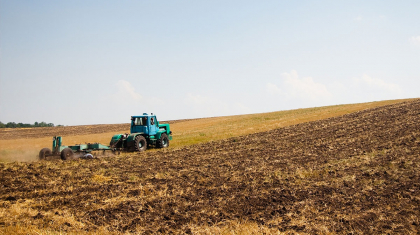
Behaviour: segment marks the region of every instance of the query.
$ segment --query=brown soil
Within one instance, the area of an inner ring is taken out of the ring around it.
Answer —
[[[291,232],[315,234],[328,232],[341,234],[354,233],[378,234],[393,233],[420,233],[420,100],[376,108],[325,120],[306,123],[261,133],[177,149],[87,160],[23,163],[0,163],[0,208],[6,211],[15,204],[30,201],[30,209],[38,214],[23,213],[17,217],[21,222],[29,218],[39,228],[53,227],[52,214],[70,213],[82,227],[68,222],[59,225],[60,231],[95,231],[104,227],[108,231],[154,233],[192,233],[199,228],[224,226],[234,221],[246,221],[267,229],[272,232]],[[0,226],[13,226],[16,220],[7,220],[7,214],[0,218]]]

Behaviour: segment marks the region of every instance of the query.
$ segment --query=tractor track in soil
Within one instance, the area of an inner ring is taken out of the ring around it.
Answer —
[[[118,157],[110,157],[91,160],[57,161],[53,165],[45,162],[27,163],[0,163],[0,208],[6,208],[15,203],[32,200],[31,209],[39,212],[32,220],[41,227],[46,226],[49,212],[59,214],[65,211],[70,212],[81,223],[85,224],[84,230],[93,231],[105,226],[109,231],[155,233],[191,233],[198,226],[204,227],[221,226],[232,221],[248,221],[265,227],[271,231],[308,233],[312,234],[326,232],[345,234],[350,232],[365,233],[419,233],[420,226],[420,100],[407,102],[370,109],[338,117],[295,125],[266,132],[186,147]],[[71,223],[59,227],[64,231],[74,231]],[[7,221],[0,221],[0,225],[8,225]]]

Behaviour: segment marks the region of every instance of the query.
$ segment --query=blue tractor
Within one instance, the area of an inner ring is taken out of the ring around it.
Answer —
[[[62,145],[62,136],[54,136],[53,141],[52,150],[48,148],[43,148],[39,153],[39,160],[48,159],[54,159],[60,156],[62,160],[64,160],[79,158],[79,157],[90,158],[94,156],[90,152],[97,151],[105,151],[110,150],[114,152],[117,151],[127,151],[138,152],[145,151],[149,145],[159,148],[165,148],[169,146],[169,141],[172,140],[172,134],[169,124],[159,124],[159,123],[155,115],[145,113],[140,116],[132,116],[131,121],[130,134],[117,134],[113,136],[110,142],[110,146],[106,146],[98,143],[89,143],[70,146]]]
[[[170,130],[170,124],[159,124],[159,123],[155,115],[151,114],[144,113],[140,116],[132,116],[131,121],[130,134],[117,134],[113,136],[110,142],[110,148],[114,150],[131,151],[140,152],[146,150],[149,146],[153,146],[157,148],[165,148],[169,146],[169,141],[172,140],[172,133]]]

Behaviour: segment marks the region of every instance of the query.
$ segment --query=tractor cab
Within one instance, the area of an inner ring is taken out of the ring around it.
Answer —
[[[151,114],[143,113],[143,115],[141,116],[132,116],[131,119],[131,126],[130,130],[131,134],[136,133],[142,133],[146,135],[156,135],[159,129],[159,124],[157,120],[155,115]]]

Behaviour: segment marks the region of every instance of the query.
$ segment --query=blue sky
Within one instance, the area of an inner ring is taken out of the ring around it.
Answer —
[[[160,120],[167,120],[264,112],[319,106],[403,98],[419,98],[420,73],[420,1],[175,1],[10,1],[0,0],[0,121],[30,123],[43,121],[57,124],[74,125],[128,122],[130,115],[155,112]]]

